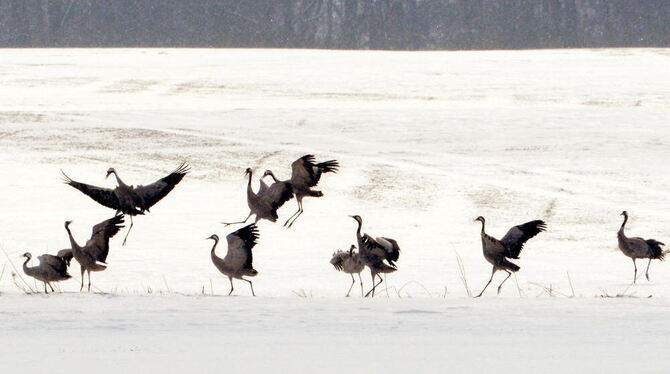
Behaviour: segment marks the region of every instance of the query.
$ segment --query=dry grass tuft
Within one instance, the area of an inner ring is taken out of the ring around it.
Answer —
[[[471,290],[468,284],[464,265],[462,259],[458,253],[459,252],[455,252],[456,254],[456,259],[458,264],[459,276],[468,296],[473,298]]]

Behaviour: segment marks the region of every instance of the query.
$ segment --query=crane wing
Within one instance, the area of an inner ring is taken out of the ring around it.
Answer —
[[[308,187],[316,185],[318,182],[318,178],[314,172],[315,160],[314,155],[306,155],[293,162],[291,166],[292,170],[291,181],[292,184],[298,187]]]
[[[180,166],[167,176],[153,183],[146,186],[138,186],[133,189],[134,193],[135,193],[142,198],[144,203],[143,210],[149,208],[154,205],[168,194],[183,178],[190,170],[189,164],[183,162]]]
[[[291,166],[292,168],[291,183],[298,188],[304,188],[316,186],[320,179],[322,173],[334,172],[338,172],[339,165],[336,160],[331,160],[317,164],[314,155],[308,154],[293,162]]]
[[[546,223],[541,220],[536,220],[512,227],[500,241],[504,245],[507,250],[506,256],[517,260],[525,242],[537,235],[539,233],[546,230]]]
[[[395,248],[388,238],[377,238],[382,240],[381,243],[374,239],[368,234],[364,234],[362,238],[362,243],[371,254],[376,257],[380,260],[387,260],[391,266],[395,266],[394,261],[398,260],[399,254],[399,248],[396,241],[391,239],[395,244]]]
[[[72,249],[63,249],[58,251],[56,256],[62,258],[66,263],[69,267],[71,261],[73,257],[73,253]]]
[[[665,244],[654,239],[649,239],[644,241],[647,243],[648,249],[648,254],[650,258],[660,259],[662,261],[664,260],[666,252],[660,247],[665,245]]]
[[[288,201],[294,196],[292,187],[290,183],[284,182],[274,182],[260,197],[260,198],[270,204],[273,210],[277,211],[276,210]]]
[[[226,236],[228,247],[228,252],[224,260],[232,269],[253,269],[253,260],[252,249],[257,243],[259,235],[257,226],[254,224],[250,224]]]
[[[385,249],[387,262],[388,261],[391,265],[395,266],[394,262],[398,260],[400,252],[399,246],[396,240],[390,238],[384,237],[379,237],[375,239],[379,245]]]
[[[260,187],[258,191],[257,195],[260,195],[264,193],[268,190],[268,186],[264,181],[262,177],[259,181],[260,185]]]
[[[333,252],[333,257],[331,258],[330,263],[334,266],[337,271],[342,271],[344,264],[345,259],[350,255],[348,254],[350,253],[339,250],[334,253]]]
[[[124,215],[121,214],[93,226],[91,238],[87,242],[83,250],[97,261],[105,263],[109,250],[109,239],[116,235],[123,227],[124,219]]]
[[[51,267],[55,272],[62,276],[68,275],[67,270],[67,265],[64,259],[53,255],[45,254],[37,257],[40,263],[40,267],[47,266]]]
[[[108,188],[93,186],[75,181],[68,177],[65,173],[61,171],[65,183],[77,189],[91,198],[103,206],[117,210],[121,209],[119,201],[113,190]]]

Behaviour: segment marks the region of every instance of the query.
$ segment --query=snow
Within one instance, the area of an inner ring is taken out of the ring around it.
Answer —
[[[658,372],[670,362],[658,349],[670,329],[664,317],[670,307],[670,274],[665,263],[652,262],[650,283],[643,276],[632,286],[632,263],[617,250],[616,234],[624,208],[630,213],[627,235],[669,241],[668,213],[670,180],[667,171],[670,107],[670,49],[619,49],[474,52],[402,52],[279,50],[3,49],[0,64],[0,207],[0,246],[9,259],[0,278],[1,371],[32,372],[43,366],[46,359],[59,359],[53,370],[117,372],[140,365],[169,372],[198,371],[396,372],[450,370],[458,371],[557,372],[605,369],[609,372]],[[12,282],[12,264],[20,270],[22,252],[53,253],[69,244],[62,222],[72,220],[73,235],[84,244],[92,226],[114,213],[60,182],[60,168],[77,181],[112,187],[115,181],[103,179],[111,165],[127,183],[146,184],[163,176],[185,159],[193,172],[146,216],[137,218],[126,247],[120,245],[125,231],[113,239],[107,269],[91,276],[96,293],[80,295],[77,266],[70,270],[76,279],[59,284],[63,294],[25,296]],[[256,299],[242,281],[235,284],[235,297],[226,297],[229,282],[210,264],[208,236],[233,231],[218,222],[246,217],[244,168],[252,166],[259,177],[266,168],[287,179],[292,161],[305,153],[341,161],[341,173],[322,178],[323,198],[305,198],[305,212],[290,231],[280,225],[297,208],[294,200],[280,210],[280,223],[260,222],[260,242],[254,253]],[[402,249],[398,273],[390,274],[378,299],[344,298],[351,278],[335,271],[328,262],[332,253],[355,242],[353,213],[363,216],[365,233],[397,239]],[[477,215],[487,217],[487,233],[500,238],[510,226],[541,217],[550,229],[528,242],[518,263],[522,270],[495,296],[501,273],[481,299],[469,299],[458,270],[457,253],[462,258],[469,287],[476,294],[490,277],[490,267],[481,254]],[[647,262],[637,262],[641,273]]]

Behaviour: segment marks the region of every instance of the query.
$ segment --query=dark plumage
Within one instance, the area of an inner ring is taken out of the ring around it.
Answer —
[[[107,178],[113,173],[118,183],[117,188],[112,189],[85,184],[75,181],[70,178],[62,171],[65,183],[77,189],[88,196],[95,201],[104,206],[113,209],[118,213],[123,213],[131,216],[131,224],[129,230],[123,243],[125,245],[127,237],[133,225],[132,217],[136,215],[144,215],[153,206],[167,195],[183,178],[190,170],[188,163],[182,163],[178,168],[168,175],[153,183],[145,186],[139,185],[135,187],[124,183],[120,178],[114,168],[107,169]]]
[[[665,246],[665,244],[661,242],[657,241],[653,239],[647,239],[646,242],[649,248],[649,253],[650,259],[658,259],[662,261],[666,260],[665,259],[665,256],[667,252],[662,249],[661,246]]]
[[[71,261],[73,257],[73,252],[71,248],[67,248],[69,249],[63,249],[58,251],[56,256],[62,258],[68,267],[70,266]]]
[[[544,221],[540,220],[535,220],[523,224],[512,227],[501,240],[500,240],[505,247],[507,251],[506,257],[513,259],[519,259],[519,255],[526,241],[535,236],[539,233],[546,230],[546,225]]]
[[[314,155],[309,154],[304,156],[293,162],[291,166],[292,170],[291,179],[283,182],[279,181],[270,170],[266,171],[263,177],[270,176],[274,179],[275,183],[286,183],[290,185],[298,203],[298,210],[283,224],[288,227],[292,226],[299,216],[303,213],[302,200],[305,196],[318,197],[323,197],[323,192],[310,189],[317,185],[323,173],[336,173],[339,169],[339,163],[335,160],[331,160],[323,162],[317,163]]]
[[[649,275],[649,268],[652,259],[657,259],[663,261],[668,251],[665,251],[660,247],[665,245],[665,244],[654,239],[645,239],[638,237],[632,237],[630,238],[625,235],[625,226],[628,220],[628,213],[624,211],[620,214],[624,216],[624,220],[617,234],[619,248],[623,254],[631,258],[634,264],[634,276],[633,283],[636,283],[637,273],[636,259],[645,258],[649,259],[645,274],[648,281],[650,280]]]
[[[485,218],[481,216],[474,220],[482,223],[481,235],[484,258],[493,265],[492,273],[488,282],[477,297],[480,297],[491,282],[496,271],[501,270],[507,272],[508,276],[501,283],[498,288],[498,294],[504,282],[511,276],[512,272],[518,271],[521,268],[507,259],[518,259],[525,242],[537,235],[539,233],[546,230],[546,225],[544,221],[540,220],[536,220],[512,227],[501,240],[499,240],[486,234],[485,229]]]

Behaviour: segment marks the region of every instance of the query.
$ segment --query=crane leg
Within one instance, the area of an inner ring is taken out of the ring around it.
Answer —
[[[301,205],[299,200],[298,203],[298,207],[297,211],[292,214],[292,217],[291,215],[284,224],[284,226],[288,226],[287,225],[291,220],[293,218],[299,213],[301,208],[300,207]]]
[[[362,298],[364,296],[364,292],[363,287],[362,278],[360,273],[358,273],[361,289],[361,294]]]
[[[372,297],[374,297],[375,293],[374,289],[380,285],[384,280],[381,275],[377,274],[377,276],[379,279],[379,281],[375,286],[373,290]]]
[[[81,283],[80,292],[84,291],[83,290],[84,284],[84,276],[85,270],[83,266],[81,268]]]
[[[125,246],[126,244],[127,239],[131,230],[132,230],[133,224],[133,217],[134,216],[130,215],[130,219],[131,223],[127,233],[122,244],[122,246]],[[90,272],[89,275],[90,277]]]
[[[350,295],[350,293],[355,283],[355,279],[353,275],[354,274],[350,274],[352,278],[352,282],[347,294],[346,295],[345,297],[349,297]]]
[[[90,274],[91,274],[90,270],[87,271],[88,275],[88,292],[90,292],[91,286],[91,278]]]
[[[47,287],[47,282],[43,282],[44,284],[44,288],[45,294],[48,294]]]
[[[371,294],[371,297],[374,297],[376,287],[380,285],[383,281],[383,279],[380,275],[376,274],[373,273],[372,277],[372,281],[373,287],[365,296],[366,297]],[[375,276],[378,276],[380,280],[379,282],[375,284]]]
[[[374,297],[374,295],[375,281],[375,276],[374,272],[371,271],[372,284],[373,286],[371,290],[366,293],[364,297],[368,297],[370,294],[371,292]]]
[[[295,217],[287,227],[287,228],[291,228],[292,226],[299,217],[303,212],[302,207],[301,210],[300,209],[299,214],[295,216]]]
[[[649,274],[649,270],[650,264],[652,259],[650,258],[647,266],[645,275],[647,280],[650,281]]]
[[[631,259],[633,260],[634,266],[634,275],[633,284],[637,283],[636,282],[637,274],[636,259],[635,258]]]
[[[499,286],[497,290],[497,294],[499,295],[501,291],[502,286],[505,282],[512,274],[512,273],[506,270],[505,270],[508,274],[508,275]]]
[[[284,224],[284,227],[287,227],[292,218],[294,218],[299,212],[300,214],[300,210],[298,207],[298,210],[291,216],[287,220]]]
[[[288,219],[284,225],[288,228],[290,228],[301,214],[303,213],[302,200],[298,200],[298,210]]]
[[[252,293],[253,294],[251,295],[255,297],[255,295],[253,287],[252,281],[246,279],[242,279],[245,281],[249,283]]]
[[[52,283],[47,283],[52,292],[56,292],[55,291],[52,285],[50,284]]]
[[[230,291],[228,295],[229,296],[231,295],[234,289],[232,279],[232,277],[229,277],[229,279],[231,287]]]
[[[233,225],[233,224],[246,223],[249,218],[250,218],[253,213],[253,212],[250,211],[250,212],[246,218],[242,221],[234,222],[220,222],[226,226]],[[258,217],[257,218],[258,220]]]
[[[495,266],[492,271],[492,272],[491,276],[489,280],[485,286],[482,290],[479,295],[475,296],[475,298],[481,297],[486,288],[489,286],[492,281],[494,275],[496,271],[496,270]]]

